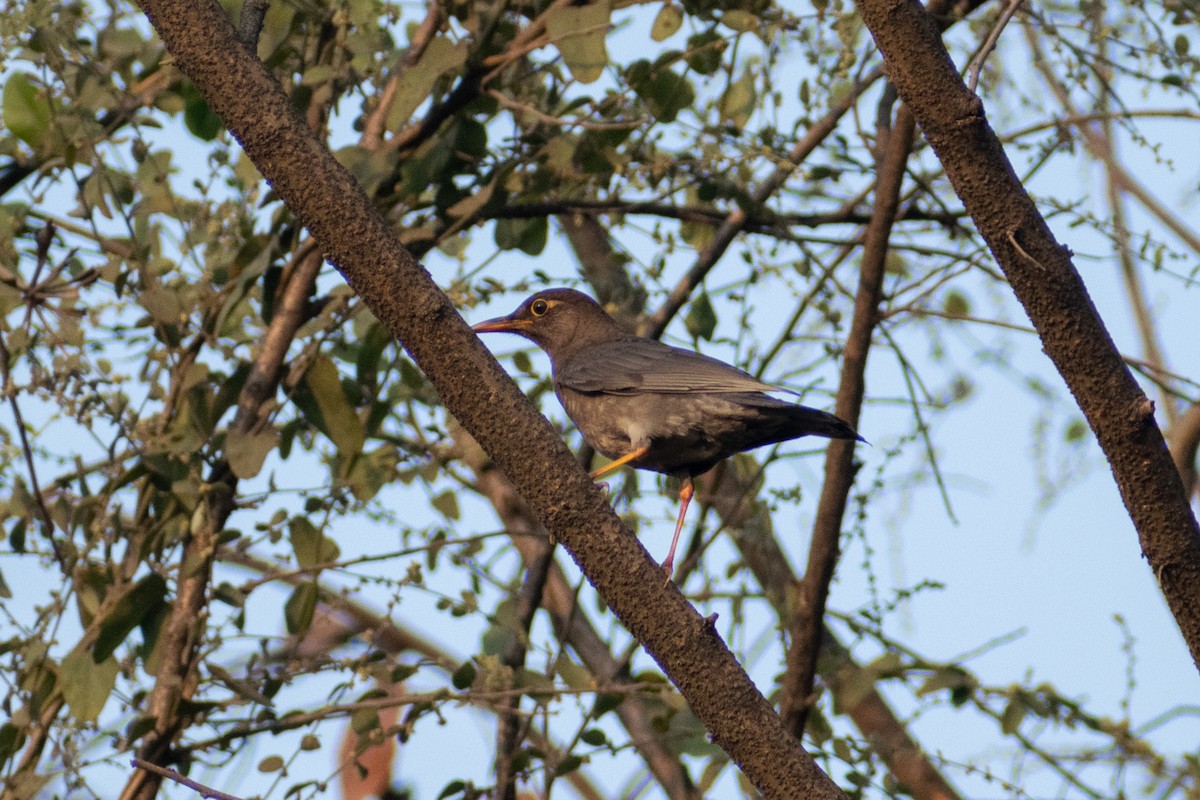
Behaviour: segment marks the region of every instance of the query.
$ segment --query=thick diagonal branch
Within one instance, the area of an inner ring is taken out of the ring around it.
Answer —
[[[1131,375],[1109,335],[1065,247],[1059,244],[1021,183],[986,118],[981,99],[968,91],[948,54],[934,22],[916,0],[858,0],[858,8],[885,59],[888,74],[944,167],[947,175],[1041,338],[1043,347],[1076,399],[1109,463],[1125,505],[1138,532],[1142,551],[1152,568],[1197,666],[1200,662],[1200,533],[1178,473],[1153,416],[1153,405]]]
[[[726,750],[760,792],[769,797],[842,797],[841,792],[785,730],[777,716],[713,629],[676,591],[663,587],[657,566],[615,514],[556,434],[484,348],[420,264],[406,250],[350,174],[302,122],[275,80],[241,43],[221,8],[213,2],[175,3],[164,0],[143,0],[141,5],[178,65],[193,81],[285,203],[310,230],[354,290],[398,339],[435,386],[444,404],[513,481],[538,518],[572,554],[606,603],[679,689],[716,744]]]

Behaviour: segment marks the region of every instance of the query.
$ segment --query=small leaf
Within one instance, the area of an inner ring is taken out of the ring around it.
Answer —
[[[657,42],[661,42],[676,33],[682,25],[683,19],[683,12],[672,3],[668,2],[660,10],[654,21],[651,31],[651,38]]]
[[[528,219],[502,219],[495,222],[494,237],[497,246],[507,250],[519,249],[530,255],[539,255],[546,245],[548,234],[548,221],[546,217],[536,217]]]
[[[740,9],[731,9],[724,12],[720,20],[723,25],[735,31],[745,33],[757,30],[760,24],[759,18],[754,14],[748,11]]]
[[[325,357],[319,357],[314,359],[305,373],[304,382],[314,399],[319,411],[321,428],[334,444],[342,457],[349,458],[361,451],[365,438],[362,422],[347,398],[336,367],[331,360]]]
[[[691,106],[695,98],[695,89],[688,80],[667,67],[652,66],[647,60],[641,60],[631,65],[626,72],[626,79],[630,86],[647,105],[651,113],[661,122],[673,122],[680,111]]]
[[[474,682],[477,675],[477,669],[473,661],[469,659],[461,664],[454,672],[451,677],[452,684],[456,689],[463,690],[469,689]]]
[[[583,731],[580,737],[583,742],[591,746],[603,746],[608,742],[606,734],[601,730],[597,728],[590,728]]]
[[[451,780],[444,788],[437,798],[437,800],[443,800],[457,794],[463,793],[466,787],[465,781],[459,780]]]
[[[0,727],[0,764],[4,764],[17,752],[18,752],[24,743],[24,735],[15,725],[10,722],[5,722]]]
[[[711,341],[717,322],[715,311],[706,292],[702,292],[692,304],[685,318],[685,326],[688,332],[693,338]]]
[[[964,317],[969,315],[971,310],[969,301],[965,295],[958,291],[950,291],[946,296],[943,303],[943,311],[947,316],[954,317]]]
[[[321,563],[321,544],[323,537],[319,530],[304,516],[294,516],[289,521],[289,537],[298,565],[304,569]]]
[[[448,36],[440,35],[431,40],[415,66],[405,71],[403,80],[399,82],[396,96],[387,117],[387,129],[394,131],[407,124],[413,113],[430,94],[439,78],[446,73],[457,70],[466,62],[469,47],[465,41],[455,43]]]
[[[319,592],[315,583],[307,582],[296,587],[285,604],[285,623],[289,634],[304,634],[311,625],[315,612]]]
[[[559,51],[574,78],[581,83],[591,83],[601,76],[608,62],[605,41],[610,22],[610,8],[607,0],[601,0],[583,5],[554,5],[545,14],[546,33]]]
[[[2,100],[4,124],[16,137],[35,149],[41,148],[50,126],[52,111],[51,105],[44,91],[37,86],[28,76],[22,73],[15,73],[9,78],[4,87]]]
[[[1067,442],[1075,443],[1084,440],[1087,436],[1090,430],[1085,420],[1081,418],[1075,418],[1068,423],[1065,433],[1065,438]]]
[[[63,697],[76,720],[83,723],[94,722],[102,711],[114,688],[119,666],[115,658],[110,657],[97,664],[86,650],[79,649],[73,651],[64,658],[60,668]]]
[[[108,659],[115,650],[142,621],[158,612],[162,605],[167,591],[166,581],[157,574],[150,574],[142,579],[121,597],[101,622],[92,654],[94,661],[99,663]]]
[[[1017,732],[1021,723],[1026,715],[1028,709],[1021,696],[1018,694],[1010,698],[1009,702],[1005,708],[1001,718],[1001,729],[1003,733],[1010,735]]]
[[[183,118],[186,126],[192,134],[203,141],[211,141],[215,139],[223,126],[222,120],[210,107],[197,90],[187,95],[187,101],[184,109]]]
[[[259,772],[266,773],[270,773],[279,771],[283,769],[285,765],[285,761],[282,757],[275,755],[267,757],[260,761],[257,768]]]
[[[254,478],[261,470],[266,458],[278,444],[279,436],[277,431],[271,429],[252,434],[232,434],[226,440],[225,454],[233,474],[240,479]]]
[[[584,762],[583,758],[577,755],[569,755],[556,765],[553,773],[556,777],[568,774],[578,769]]]
[[[722,35],[713,29],[689,37],[684,57],[690,69],[702,75],[712,75],[720,68],[723,52],[728,43]]]
[[[719,112],[722,119],[728,121],[740,130],[744,128],[756,108],[757,96],[753,75],[750,70],[746,70],[739,79],[731,84],[722,95],[719,102]]]
[[[597,693],[592,711],[592,718],[596,719],[618,707],[625,699],[624,694],[614,692]]]
[[[435,509],[439,511],[442,515],[451,520],[458,520],[460,513],[456,495],[451,491],[448,490],[431,499],[431,503]]]

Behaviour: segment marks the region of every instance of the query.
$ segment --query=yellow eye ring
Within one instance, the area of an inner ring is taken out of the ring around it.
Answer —
[[[545,315],[549,309],[549,303],[543,299],[538,299],[533,302],[530,307],[530,311],[533,316],[538,317]]]

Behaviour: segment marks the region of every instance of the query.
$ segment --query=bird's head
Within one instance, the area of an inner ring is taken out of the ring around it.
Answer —
[[[513,313],[476,324],[472,327],[476,333],[499,332],[515,333],[529,339],[545,350],[552,360],[567,358],[579,349],[590,344],[624,338],[628,335],[619,326],[593,299],[578,291],[558,288],[541,291],[525,300]]]

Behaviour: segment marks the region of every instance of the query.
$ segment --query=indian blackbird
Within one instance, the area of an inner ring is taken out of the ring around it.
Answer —
[[[532,340],[550,357],[555,392],[568,415],[592,447],[614,461],[590,473],[594,479],[626,465],[662,473],[681,479],[680,508],[671,547],[662,566],[670,579],[678,539],[694,489],[692,479],[734,453],[807,435],[839,439],[862,440],[847,422],[829,413],[776,399],[765,393],[781,390],[717,359],[625,332],[591,297],[571,289],[549,289],[531,296],[512,314],[474,325],[474,332],[511,332]]]

